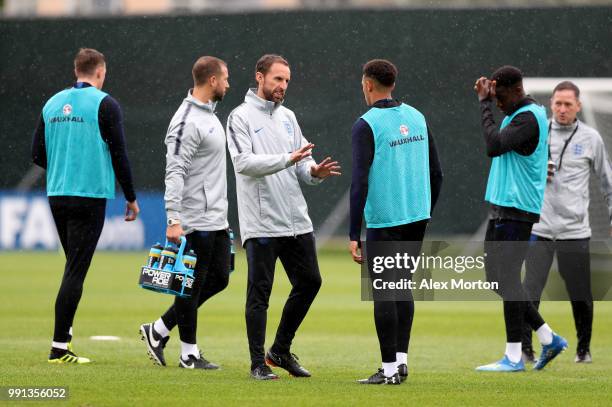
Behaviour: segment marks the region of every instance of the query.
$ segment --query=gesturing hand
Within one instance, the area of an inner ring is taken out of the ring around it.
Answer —
[[[485,77],[482,77],[477,80],[475,84],[474,89],[478,95],[479,101],[485,100],[491,96],[491,81]]]
[[[310,143],[305,145],[299,149],[293,152],[290,157],[291,162],[295,164],[303,159],[312,155],[312,148],[314,148],[314,144]]]
[[[331,161],[331,157],[327,157],[317,165],[312,166],[310,170],[312,176],[317,178],[324,179],[330,176],[338,176],[342,173],[338,171],[342,168],[339,166],[337,161]]]

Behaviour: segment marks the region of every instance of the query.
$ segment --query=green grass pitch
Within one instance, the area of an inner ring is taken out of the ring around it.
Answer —
[[[141,289],[136,284],[139,266],[145,259],[146,253],[97,253],[91,266],[75,323],[74,350],[94,361],[91,365],[50,365],[46,362],[52,333],[54,301],[63,266],[63,257],[56,253],[0,253],[2,289],[0,313],[0,386],[69,386],[69,400],[35,404],[98,406],[245,405],[293,406],[298,405],[374,405],[381,406],[410,405],[534,405],[610,405],[612,390],[612,303],[596,302],[592,350],[594,361],[593,365],[577,365],[573,362],[575,335],[569,302],[547,302],[542,305],[543,314],[552,327],[570,340],[570,348],[543,371],[507,374],[477,373],[473,367],[501,358],[505,343],[500,302],[417,302],[409,357],[410,379],[401,386],[365,386],[356,384],[354,380],[371,374],[379,365],[379,352],[373,324],[371,303],[360,301],[360,271],[345,252],[329,250],[319,253],[323,286],[293,345],[293,350],[314,376],[309,379],[294,379],[278,368],[281,379],[273,382],[256,382],[248,377],[249,362],[244,317],[246,282],[246,265],[243,251],[237,254],[237,270],[231,275],[229,288],[200,308],[198,341],[207,358],[222,365],[221,371],[185,371],[177,367],[179,350],[178,333],[174,331],[165,353],[169,366],[164,368],[152,365],[138,334],[139,324],[157,319],[173,298]],[[269,311],[267,345],[272,342],[282,307],[289,290],[288,280],[279,262]],[[88,339],[94,335],[116,335],[122,339],[118,342],[99,342]]]

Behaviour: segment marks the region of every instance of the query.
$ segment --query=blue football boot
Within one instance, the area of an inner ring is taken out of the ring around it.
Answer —
[[[541,370],[551,361],[558,355],[568,348],[568,343],[566,339],[558,335],[553,332],[553,338],[552,342],[548,345],[543,345],[541,354],[534,366],[534,370]]]
[[[525,371],[525,367],[524,363],[522,359],[515,363],[511,362],[505,354],[504,356],[500,361],[485,365],[477,367],[476,369],[477,371],[492,372],[518,372]]]

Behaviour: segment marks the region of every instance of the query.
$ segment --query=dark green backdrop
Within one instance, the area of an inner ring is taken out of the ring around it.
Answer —
[[[306,137],[316,144],[315,157],[331,154],[344,165],[344,175],[317,188],[305,188],[313,220],[319,225],[350,185],[350,130],[355,118],[365,110],[360,85],[360,66],[370,58],[381,57],[394,61],[401,70],[395,96],[417,107],[426,115],[440,150],[446,180],[432,226],[435,232],[471,233],[486,215],[482,201],[489,163],[485,156],[479,125],[479,108],[472,89],[475,79],[506,63],[521,67],[527,76],[554,77],[587,77],[612,76],[612,8],[556,9],[355,11],[270,13],[238,15],[204,15],[179,17],[37,20],[0,20],[0,144],[2,148],[0,188],[14,187],[30,166],[29,149],[32,130],[45,100],[72,81],[72,56],[80,46],[94,47],[105,53],[109,67],[105,89],[123,105],[128,146],[138,189],[163,189],[164,148],[163,140],[168,122],[191,85],[190,68],[197,56],[208,54],[221,57],[229,63],[231,90],[218,109],[223,122],[232,108],[241,102],[248,86],[253,84],[253,66],[260,55],[271,52],[283,54],[292,64],[292,79],[285,105],[294,110]],[[236,219],[233,171],[229,165],[231,218]]]

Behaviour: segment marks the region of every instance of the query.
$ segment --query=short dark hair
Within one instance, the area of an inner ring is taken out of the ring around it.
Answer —
[[[517,67],[506,65],[499,68],[492,74],[491,79],[492,81],[496,81],[496,85],[506,87],[512,87],[518,84],[521,84],[523,79],[523,74]]]
[[[226,63],[222,60],[216,57],[210,56],[203,56],[198,58],[194,64],[192,70],[192,74],[195,86],[199,86],[205,84],[208,79],[213,76],[217,75],[221,72],[222,66],[226,66]]]
[[[260,57],[256,64],[255,73],[260,72],[265,75],[269,71],[271,67],[274,63],[279,63],[289,67],[288,61],[283,57],[279,55],[273,54],[267,54]]]
[[[80,48],[76,55],[74,59],[74,63],[75,71],[79,74],[88,75],[92,75],[99,66],[105,64],[105,59],[104,55],[100,52],[94,49],[90,48]]]
[[[367,77],[376,80],[380,84],[385,87],[390,87],[394,85],[397,77],[398,71],[395,65],[389,61],[384,59],[374,59],[369,61],[364,65],[363,70],[363,75]]]
[[[576,99],[579,99],[580,95],[580,90],[577,85],[570,81],[562,81],[555,87],[552,94],[554,95],[557,91],[567,90],[571,90],[574,91]]]

